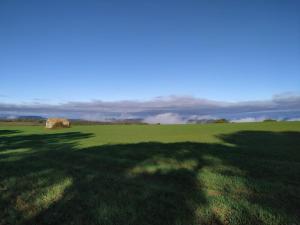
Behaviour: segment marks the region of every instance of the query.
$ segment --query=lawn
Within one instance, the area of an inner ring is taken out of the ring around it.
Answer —
[[[41,126],[12,126],[0,123],[0,225],[21,224],[67,224],[134,225],[147,225],[239,224],[300,225],[300,122],[266,122],[262,123],[192,125],[119,125],[77,126],[67,129],[48,130]]]

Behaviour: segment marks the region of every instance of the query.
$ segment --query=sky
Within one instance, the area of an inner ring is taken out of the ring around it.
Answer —
[[[141,0],[127,1],[116,0],[98,1],[63,1],[0,0],[0,104],[7,106],[12,105],[18,109],[5,110],[21,113],[25,111],[21,106],[38,104],[45,105],[53,104],[58,107],[75,102],[82,104],[88,104],[100,101],[115,104],[121,101],[136,101],[147,105],[158,98],[181,99],[194,99],[225,103],[239,104],[250,101],[261,102],[273,102],[277,95],[293,96],[294,101],[300,92],[300,0],[263,0],[243,1],[232,0],[204,1],[197,0],[175,1],[161,0],[145,1]]]

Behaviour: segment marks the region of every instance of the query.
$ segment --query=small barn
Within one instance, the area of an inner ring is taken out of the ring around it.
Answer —
[[[46,122],[46,128],[69,128],[70,126],[70,121],[66,119],[62,118],[48,118]]]

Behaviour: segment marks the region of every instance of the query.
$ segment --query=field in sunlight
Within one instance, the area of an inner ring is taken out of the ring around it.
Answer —
[[[41,126],[12,126],[0,124],[0,225],[21,224],[52,224],[147,225],[238,224],[294,225],[300,223],[300,122],[266,122],[261,123],[192,125],[121,125],[77,126],[67,129],[48,130]]]

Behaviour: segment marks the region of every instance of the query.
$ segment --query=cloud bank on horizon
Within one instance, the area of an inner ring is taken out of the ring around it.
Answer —
[[[11,117],[31,115],[47,117],[65,117],[75,119],[81,119],[97,121],[107,121],[119,119],[140,119],[148,123],[177,124],[187,123],[188,121],[195,120],[213,119],[220,118],[225,118],[235,122],[247,122],[260,121],[267,118],[291,120],[298,120],[300,117],[300,95],[292,94],[274,95],[272,99],[259,101],[227,102],[216,101],[188,96],[178,96],[158,97],[147,101],[127,100],[111,102],[98,100],[87,102],[70,102],[53,105],[39,102],[22,104],[18,104],[0,103],[0,116],[5,117]]]

